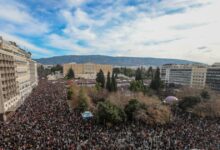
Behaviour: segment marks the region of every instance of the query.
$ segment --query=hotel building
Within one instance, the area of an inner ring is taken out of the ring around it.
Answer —
[[[210,67],[208,68],[207,72],[207,76],[206,83],[209,88],[213,90],[220,91],[220,63],[216,63],[214,64]]]
[[[161,80],[167,85],[172,84],[186,86],[197,88],[199,88],[200,89],[205,87],[206,79],[207,67],[203,65],[196,65],[198,64],[190,65],[184,65],[166,64],[168,65],[163,65],[161,68]]]
[[[63,72],[64,76],[66,76],[70,68],[72,68],[74,72],[75,76],[75,78],[93,79],[97,78],[96,77],[96,75],[100,70],[100,69],[102,70],[105,76],[107,76],[107,73],[110,72],[111,74],[113,69],[111,65],[94,64],[92,63],[78,64],[74,63],[70,63],[68,64],[64,64],[63,67]]]
[[[9,114],[17,109],[24,101],[29,95],[34,87],[37,86],[38,82],[37,69],[37,63],[31,59],[31,53],[29,53],[20,48],[15,42],[7,41],[3,40],[1,36],[0,39],[0,120],[6,120],[8,115]]]

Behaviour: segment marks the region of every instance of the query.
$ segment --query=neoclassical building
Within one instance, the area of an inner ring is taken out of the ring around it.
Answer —
[[[111,75],[113,69],[112,65],[93,64],[93,63],[78,64],[74,63],[70,63],[68,64],[64,64],[63,67],[63,72],[64,76],[66,76],[70,68],[72,68],[74,72],[76,78],[93,79],[97,78],[96,77],[96,75],[100,70],[100,69],[102,70],[105,76],[107,76],[107,75],[109,71]]]

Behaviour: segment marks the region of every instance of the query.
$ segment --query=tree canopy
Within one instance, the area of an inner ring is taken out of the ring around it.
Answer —
[[[96,82],[100,84],[101,88],[104,88],[105,86],[105,77],[103,72],[100,68],[100,71],[97,73],[96,78]]]
[[[144,79],[143,78],[142,69],[140,68],[138,68],[135,73],[135,79],[136,81],[140,81]]]
[[[57,71],[61,71],[59,72],[63,73],[63,67],[61,65],[57,64],[57,65],[51,68],[51,73],[55,73]]]
[[[116,74],[114,73],[112,73],[111,83],[111,87],[112,91],[116,92],[117,91],[117,87]]]
[[[137,92],[145,92],[143,91],[147,88],[146,87],[143,83],[143,81],[135,81],[135,80],[131,82],[129,88],[130,91]]]
[[[126,117],[126,116],[123,110],[116,106],[112,104],[108,101],[104,101],[106,102],[99,102],[98,105],[97,118],[99,123],[104,123],[102,124],[109,123],[116,124],[125,121]]]
[[[87,98],[82,88],[81,88],[79,92],[78,99],[79,100],[78,109],[81,111],[79,112],[83,112],[89,109],[88,108]]]
[[[68,71],[67,76],[66,74],[67,79],[71,79],[75,78],[75,76],[74,72],[72,68],[71,67]]]
[[[136,99],[131,99],[127,105],[125,107],[125,112],[127,116],[128,120],[132,121],[134,118],[134,113],[138,110],[140,109],[141,105],[141,103]]]
[[[107,76],[106,89],[111,92],[112,90],[112,84],[111,86],[112,82],[111,84],[110,72],[108,72]]]
[[[156,91],[158,91],[162,86],[162,82],[160,76],[160,70],[161,69],[157,68],[155,73],[154,76],[154,77],[151,82],[150,87],[152,89]]]
[[[210,99],[210,95],[208,91],[204,90],[200,93],[200,94],[202,98],[206,100]]]
[[[147,73],[147,77],[151,79],[153,79],[153,69],[151,65],[148,69]]]
[[[200,97],[196,96],[186,96],[188,97],[184,97],[183,100],[180,101],[178,105],[180,109],[181,108],[183,110],[187,110],[188,108],[192,108],[196,105],[201,102],[201,101]]]

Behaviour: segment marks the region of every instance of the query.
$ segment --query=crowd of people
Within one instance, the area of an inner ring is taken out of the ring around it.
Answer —
[[[139,123],[124,124],[110,127],[95,124],[93,120],[87,121],[83,120],[80,115],[75,111],[71,111],[67,103],[66,96],[65,83],[61,82],[53,83],[45,80],[41,80],[38,86],[26,100],[24,104],[19,108],[8,122],[0,122],[0,150],[25,150],[29,149],[38,150],[67,149],[71,150],[78,149],[86,150],[88,149],[95,150],[118,149],[124,149],[129,150],[133,149],[156,150],[173,150],[204,149],[216,150],[220,149],[220,119],[196,119],[183,115],[175,118],[175,119],[172,123],[165,125],[149,126]]]

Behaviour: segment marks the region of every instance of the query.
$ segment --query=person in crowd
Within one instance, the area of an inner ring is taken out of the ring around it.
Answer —
[[[66,92],[64,83],[62,82],[53,83],[45,80],[41,80],[38,86],[26,100],[24,104],[19,108],[8,122],[0,122],[0,150],[28,150],[26,149],[39,150],[66,149],[73,150],[78,149],[85,150],[89,149],[96,150],[104,150],[108,149],[112,150],[117,149],[124,149],[129,150],[136,149],[153,150],[157,149],[164,150],[186,150],[195,148],[198,149],[206,149],[215,150],[220,149],[220,119],[194,119],[187,116],[184,114],[178,116],[172,123],[165,125],[150,126],[139,123],[133,124],[124,124],[114,127],[109,128],[105,126],[95,124],[93,121],[83,121],[80,115],[75,111],[70,111],[66,99]]]

